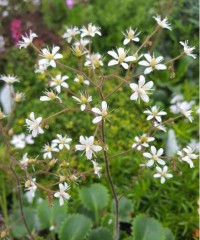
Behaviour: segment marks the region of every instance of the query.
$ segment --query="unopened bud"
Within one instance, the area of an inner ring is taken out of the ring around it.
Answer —
[[[65,182],[66,180],[66,176],[60,176],[60,180],[58,181],[62,182]]]

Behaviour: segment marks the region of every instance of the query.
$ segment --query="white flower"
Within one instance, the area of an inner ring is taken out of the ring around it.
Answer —
[[[173,102],[174,104],[170,106],[170,111],[175,114],[181,113],[191,110],[192,106],[194,105],[194,101],[189,101],[191,102],[185,101],[178,101],[178,100],[177,98],[177,102]]]
[[[29,131],[32,131],[32,136],[35,137],[40,134],[43,134],[44,132],[42,128],[41,129],[40,125],[42,121],[42,117],[38,117],[36,120],[33,112],[31,112],[30,116],[30,120],[28,119],[26,119],[26,123],[28,126]]]
[[[84,65],[87,66],[89,66],[93,68],[93,69],[100,68],[98,67],[103,66],[103,60],[102,56],[98,53],[94,53],[90,55],[87,55],[86,57],[86,61]]]
[[[71,43],[72,39],[77,35],[81,33],[80,32],[79,29],[75,26],[76,27],[67,28],[66,26],[66,32],[63,34],[63,38],[66,39],[68,43]]]
[[[193,151],[194,151],[191,147],[187,146],[185,149],[184,147],[182,151],[178,151],[177,155],[181,156],[180,157],[179,161],[181,162],[183,161],[187,162],[190,166],[190,168],[194,168],[194,165],[192,160],[197,159],[198,157],[198,155],[194,154]]]
[[[86,45],[90,42],[88,39],[82,39],[81,37],[81,39],[77,41],[72,45],[79,47],[79,48],[84,49]]]
[[[72,141],[72,139],[67,137],[65,134],[64,138],[61,134],[57,134],[57,139],[55,139],[51,142],[59,146],[59,148],[61,151],[64,147],[69,150],[70,148],[69,144],[68,143]]]
[[[27,32],[25,36],[22,35],[22,40],[24,41],[19,41],[18,44],[20,49],[23,48],[27,48],[32,42],[34,38],[38,37],[37,35],[30,30],[30,32],[28,36]]]
[[[193,149],[195,152],[199,152],[200,148],[200,143],[197,141],[193,139],[192,139],[189,144],[189,147]]]
[[[89,80],[84,80],[84,79],[83,75],[81,75],[77,74],[77,77],[73,80],[76,82],[80,82],[78,83],[84,84],[89,86],[90,84]]]
[[[53,101],[57,99],[61,102],[63,101],[59,98],[61,97],[56,96],[53,91],[47,91],[43,93],[47,96],[42,96],[40,97],[40,101],[49,101],[53,100]]]
[[[147,94],[149,94],[149,92],[148,91],[153,87],[153,83],[154,82],[150,81],[145,84],[145,77],[142,75],[140,75],[139,79],[138,84],[132,83],[131,82],[130,87],[133,91],[133,93],[130,97],[131,100],[137,100],[141,98],[144,102],[149,102],[149,98]]]
[[[155,128],[156,128],[162,131],[166,132],[166,127],[165,126],[161,124],[156,121],[153,122]]]
[[[161,17],[162,16],[158,15],[155,17],[156,16],[152,17],[156,20],[158,25],[162,28],[166,28],[170,30],[172,30],[171,26],[170,25],[167,21],[168,21],[168,18],[167,17],[162,20],[161,21]]]
[[[99,115],[101,116],[99,116],[94,118],[92,122],[95,124],[101,121],[106,118],[108,114],[107,110],[108,110],[107,102],[106,101],[102,101],[101,108],[102,109],[97,108],[93,108],[91,109],[92,111],[93,112]]]
[[[64,191],[66,191],[70,189],[70,187],[65,181],[64,184],[60,183],[59,182],[59,187],[60,191],[55,193],[54,196],[54,197],[59,198],[59,200],[60,206],[64,205],[64,201],[65,199],[68,200],[70,199],[70,195],[69,194]]]
[[[10,75],[5,76],[7,75],[0,75],[0,80],[4,81],[6,83],[9,85],[11,85],[15,82],[19,82],[19,80],[16,76]]]
[[[141,33],[135,33],[137,32],[137,28],[136,30],[133,30],[130,26],[129,30],[126,30],[126,34],[124,33],[122,34],[126,37],[125,38],[123,42],[124,45],[126,45],[131,41],[139,42],[139,40],[138,35]]]
[[[167,113],[163,111],[159,111],[159,107],[158,109],[157,106],[152,106],[150,110],[148,109],[143,112],[146,114],[148,114],[147,120],[151,120],[154,119],[158,122],[160,122],[158,123],[162,122],[162,120],[161,116],[166,115]]]
[[[35,192],[37,188],[36,183],[35,185],[36,179],[37,178],[32,178],[34,179],[28,180],[25,182],[25,190],[30,192],[33,198],[35,196]]]
[[[179,94],[175,95],[174,96],[171,100],[170,102],[171,104],[175,104],[175,103],[183,101],[183,95]]]
[[[94,172],[97,176],[98,174],[99,179],[101,176],[100,170],[103,168],[101,167],[99,167],[97,162],[92,160],[93,165],[94,169]]]
[[[51,66],[55,68],[56,67],[56,63],[55,60],[63,58],[63,55],[59,53],[56,53],[59,51],[60,47],[56,46],[54,47],[53,48],[51,53],[49,49],[48,48],[48,47],[41,50],[42,52],[41,57],[43,58],[39,60],[39,65],[46,66]]]
[[[25,148],[26,144],[34,144],[34,140],[32,139],[32,135],[30,135],[30,134],[26,136],[24,133],[20,133],[22,134],[14,135],[13,136],[10,142],[10,143],[14,145],[16,149],[17,148],[21,149]]]
[[[149,144],[148,143],[153,141],[156,139],[153,137],[148,137],[147,134],[143,134],[143,135],[139,137],[137,135],[135,138],[135,142],[132,146],[132,148],[136,148],[135,147],[139,150],[141,150],[143,146],[144,147],[149,147]]]
[[[172,178],[173,176],[172,174],[168,173],[168,167],[166,166],[163,167],[163,169],[158,166],[156,167],[157,173],[153,175],[155,179],[156,178],[161,178],[161,184],[162,184],[164,183],[166,178],[169,179],[167,178]]]
[[[194,54],[192,54],[192,53],[195,48],[196,47],[192,47],[188,46],[188,40],[187,40],[184,42],[180,41],[180,44],[184,47],[184,51],[186,55],[193,57],[195,59],[196,59],[196,55]]]
[[[27,157],[28,153],[25,153],[19,163],[22,170],[25,169],[27,169],[29,161],[29,158]]]
[[[163,64],[159,64],[165,59],[161,56],[160,56],[156,58],[155,58],[153,54],[153,58],[150,54],[144,54],[144,58],[145,56],[146,60],[141,61],[137,64],[144,66],[146,66],[147,67],[144,72],[144,74],[148,74],[154,70],[156,69],[157,70],[165,70],[167,67]]]
[[[135,60],[134,56],[128,56],[127,58],[126,54],[127,56],[127,51],[124,50],[124,48],[118,48],[116,53],[113,49],[112,51],[108,51],[108,54],[112,56],[114,59],[109,62],[108,65],[109,66],[117,65],[118,64],[122,65],[123,68],[128,69],[129,66],[128,65],[126,62],[130,62]]]
[[[20,92],[22,93],[18,92],[16,93],[15,94],[14,99],[16,100],[14,101],[18,103],[25,100],[25,93]]]
[[[69,85],[64,81],[67,80],[69,77],[65,75],[63,76],[60,74],[58,75],[54,78],[53,77],[51,83],[50,81],[50,86],[53,87],[55,87],[55,89],[59,94],[61,91],[61,87],[68,88],[69,88]]]
[[[77,101],[77,102],[81,104],[81,111],[84,111],[86,107],[87,104],[92,101],[92,96],[87,97],[82,94],[81,94],[80,98],[78,98],[74,96],[71,97]]]
[[[160,155],[161,157],[163,153],[163,149],[161,148],[157,151],[155,147],[153,146],[151,146],[151,153],[146,152],[144,153],[143,154],[144,157],[150,158],[150,159],[147,163],[146,165],[149,167],[150,167],[155,163],[159,163],[161,165],[165,165],[165,161],[160,158]]]
[[[75,145],[76,150],[81,151],[85,151],[87,159],[92,159],[92,155],[94,154],[95,156],[94,152],[98,152],[102,150],[102,147],[97,145],[94,145],[94,138],[93,136],[87,137],[80,136],[79,140],[81,144],[82,145]]]
[[[57,146],[57,143],[52,143],[51,146],[49,144],[45,144],[42,151],[44,152],[43,157],[44,159],[48,158],[51,159],[52,157],[52,152],[59,152],[59,149],[55,146]]]
[[[47,63],[41,64],[37,63],[40,64],[36,67],[38,68],[35,68],[35,73],[39,73],[43,74],[47,69],[49,67],[49,63],[45,62]]]
[[[90,23],[87,28],[84,26],[82,27],[81,32],[82,32],[81,35],[82,38],[86,36],[94,37],[96,33],[97,34],[100,36],[101,36],[100,27],[95,27],[97,26],[93,25]]]
[[[189,119],[190,123],[191,122],[193,121],[193,117],[191,116],[192,110],[184,111],[183,109],[183,112],[182,112],[185,117]]]

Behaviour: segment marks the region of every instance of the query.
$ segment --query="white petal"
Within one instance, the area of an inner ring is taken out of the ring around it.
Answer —
[[[107,102],[106,101],[102,101],[102,110],[107,110]]]
[[[85,150],[85,146],[83,145],[75,145],[76,150],[81,151]]]
[[[151,153],[154,155],[156,155],[156,148],[153,146],[151,146]]]
[[[147,60],[149,63],[152,59],[152,58],[150,54],[144,54],[144,56]]]
[[[116,52],[112,50],[113,51],[108,51],[108,54],[112,56],[113,58],[118,59],[118,56]]]
[[[130,42],[130,39],[126,39],[128,38],[124,39],[123,44],[126,45]]]
[[[150,65],[149,62],[148,62],[144,60],[142,62],[141,60],[138,64],[143,66],[147,66],[148,67]]]
[[[138,92],[134,92],[136,93],[133,93],[130,97],[131,100],[137,100],[138,98]]]
[[[135,59],[135,57],[133,56],[129,56],[125,58],[124,61],[127,62],[134,61]]]
[[[101,116],[97,116],[99,117],[94,118],[92,122],[94,124],[98,123],[98,122],[102,121],[103,117]]]
[[[124,69],[128,69],[129,65],[127,63],[123,62],[122,61],[120,65],[122,65]]]
[[[158,64],[154,67],[158,70],[164,70],[168,68],[164,65],[162,64]]]
[[[143,152],[143,156],[148,158],[152,158],[152,155],[149,153],[145,152],[144,154]]]
[[[147,68],[146,68],[144,72],[144,74],[148,74],[153,71],[153,68],[151,67]]]
[[[98,152],[102,150],[102,147],[100,146],[94,146],[96,145],[92,146],[93,151]]]
[[[91,108],[92,112],[97,113],[97,114],[101,115],[102,112],[101,111],[99,108],[92,108],[92,110]]]
[[[154,163],[154,160],[150,159],[152,160],[150,160],[146,163],[147,167],[151,167]]]
[[[116,60],[111,60],[108,64],[108,66],[118,65],[116,64],[120,63]]]
[[[40,99],[40,101],[50,101],[52,99],[46,96],[41,96]]]

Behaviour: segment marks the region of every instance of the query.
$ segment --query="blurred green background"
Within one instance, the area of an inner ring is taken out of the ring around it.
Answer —
[[[71,56],[69,44],[61,37],[65,30],[65,26],[74,26],[82,27],[90,22],[101,27],[102,37],[95,37],[93,41],[93,52],[97,51],[105,56],[105,65],[109,58],[106,51],[122,46],[123,32],[131,26],[141,32],[140,37],[142,42],[154,29],[156,25],[155,21],[152,17],[159,13],[163,17],[168,16],[173,31],[163,30],[158,32],[154,39],[155,41],[150,50],[169,59],[178,55],[182,49],[179,41],[189,40],[189,46],[196,46],[195,53],[198,54],[198,34],[199,30],[198,15],[198,0],[162,0],[158,1],[150,0],[101,0],[79,1],[69,10],[64,0],[42,0],[39,6],[29,1],[16,1],[12,0],[10,5],[0,8],[1,15],[7,11],[9,15],[2,17],[0,25],[1,34],[5,41],[5,49],[0,56],[0,74],[13,74],[19,77],[20,83],[15,84],[15,90],[26,92],[26,101],[18,106],[13,123],[14,134],[26,132],[25,120],[32,111],[38,116],[46,117],[53,112],[59,111],[59,106],[40,102],[39,98],[48,86],[49,75],[34,74],[34,67],[36,63],[37,55],[31,48],[20,50],[16,48],[10,27],[13,19],[21,20],[21,30],[22,34],[31,29],[40,36],[36,43],[38,47],[57,45],[61,46],[64,57],[63,63],[72,66],[77,65],[75,58]],[[190,169],[187,164],[180,165],[180,171],[174,173],[174,178],[162,185],[151,177],[148,170],[146,177],[137,179],[139,164],[144,161],[138,153],[131,153],[126,156],[116,158],[110,161],[113,179],[119,195],[125,192],[125,196],[130,199],[133,205],[133,217],[140,213],[145,213],[161,221],[164,227],[169,227],[178,240],[188,240],[197,238],[198,220],[197,206],[198,194],[198,167],[195,162],[195,169]],[[109,148],[109,156],[127,149],[132,145],[135,136],[140,135],[148,129],[143,110],[156,103],[169,113],[170,100],[174,94],[181,93],[186,101],[194,100],[198,104],[198,61],[188,57],[185,57],[174,63],[175,78],[171,79],[168,73],[157,72],[151,75],[151,79],[154,80],[156,90],[152,96],[150,104],[131,102],[129,98],[130,92],[129,86],[125,86],[109,99],[109,104],[114,111],[111,122],[107,124],[109,129],[107,136]],[[19,151],[17,155],[18,159],[27,151],[33,158],[40,154],[42,146],[56,137],[57,133],[68,134],[73,140],[73,144],[77,143],[80,134],[88,136],[92,134],[95,128],[91,123],[92,117],[86,114],[72,113],[67,113],[51,120],[49,128],[45,133],[37,138],[35,145]],[[198,140],[198,116],[195,112],[193,124],[181,120],[169,127],[175,131],[180,148],[185,147],[193,139]],[[70,161],[71,165],[80,171],[86,171],[88,167],[84,157],[78,159],[74,156],[67,157],[64,152],[62,157]],[[54,70],[50,70],[51,76],[61,72],[71,77],[68,82],[72,90],[77,92],[82,89],[73,82],[75,74],[58,67]],[[167,134],[157,133],[157,147],[166,147]],[[111,92],[116,83],[116,79],[110,79],[105,88],[107,92]],[[70,95],[62,94],[62,99],[68,105],[74,105]],[[2,173],[0,182],[6,185],[12,180]],[[78,201],[69,203],[69,211],[76,212]],[[99,179],[90,177],[82,185],[89,185]],[[12,187],[6,190],[8,200],[13,194]],[[77,187],[73,186],[73,199],[77,196]],[[51,180],[43,177],[37,180],[46,183]],[[0,156],[4,156],[4,148],[2,143]],[[108,187],[106,179],[102,177],[101,182]],[[14,201],[11,201],[9,208],[15,208]],[[95,99],[93,103],[98,104],[100,99]]]

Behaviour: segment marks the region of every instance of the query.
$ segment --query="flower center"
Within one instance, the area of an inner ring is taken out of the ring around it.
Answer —
[[[119,56],[118,60],[120,63],[123,62],[126,56],[125,51],[123,54],[122,52]]]
[[[81,99],[80,99],[82,104],[88,103],[87,102],[87,98],[85,96],[81,95]]]
[[[156,59],[154,58],[152,58],[150,62],[150,65],[153,69],[155,67],[157,63],[156,64]]]
[[[134,32],[131,30],[129,30],[128,34],[128,38],[131,39],[135,38],[134,37]]]
[[[49,60],[49,61],[53,59],[54,56],[52,56],[54,55],[49,52],[45,54],[44,57]]]
[[[45,149],[47,152],[51,152],[52,150],[50,146],[46,145],[45,148]]]
[[[102,110],[102,116],[105,117],[107,116],[108,112],[106,110]]]

